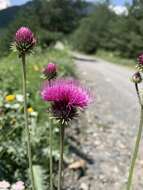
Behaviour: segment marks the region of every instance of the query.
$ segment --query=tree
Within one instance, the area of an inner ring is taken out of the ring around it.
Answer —
[[[81,22],[80,26],[75,33],[73,39],[74,47],[87,53],[93,53],[97,50],[99,49],[103,49],[107,51],[113,51],[118,52],[121,56],[133,58],[137,57],[139,53],[143,51],[143,43],[142,45],[143,37],[143,10],[142,12],[143,6],[143,1],[141,0],[137,0],[139,1],[134,1],[133,5],[132,5],[128,7],[128,15],[123,14],[119,15],[115,14],[111,9],[109,5],[109,2],[106,1],[105,3],[95,5],[95,11]]]
[[[84,9],[86,4],[84,1],[80,0],[57,0],[47,1],[35,0],[36,4],[38,5],[37,8],[37,12],[39,16],[41,26],[49,31],[62,32],[65,34],[71,33],[74,30],[78,23],[80,18],[84,15],[83,10]]]
[[[112,20],[114,20],[115,14],[109,9],[107,4],[105,3],[103,4],[99,4],[95,5],[95,9],[91,15],[84,19],[82,21],[79,28],[77,30],[74,35],[73,40],[74,46],[78,48],[78,49],[86,52],[87,53],[92,53],[96,51],[97,49],[102,48],[107,48],[107,42],[109,39],[109,25]]]

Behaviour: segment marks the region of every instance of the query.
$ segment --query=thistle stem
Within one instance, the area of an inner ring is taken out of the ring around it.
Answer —
[[[52,124],[50,121],[50,143],[49,141],[50,149],[50,190],[53,190],[53,133]],[[49,84],[51,87],[51,81],[49,78]]]
[[[138,99],[140,106],[142,106],[142,103],[139,91],[138,85],[139,84],[135,83],[135,87]]]
[[[32,186],[32,190],[35,190],[34,176],[33,171],[32,164],[32,160],[31,145],[30,130],[28,124],[28,119],[27,104],[27,97],[26,93],[27,89],[26,80],[26,59],[25,55],[22,55],[22,65],[23,73],[22,71],[23,75],[23,87],[24,103],[24,112],[25,122],[25,126],[27,137],[27,147],[28,159],[29,165],[30,175]]]
[[[50,125],[50,190],[53,190],[53,147],[51,146],[53,146],[52,142],[53,138],[53,134],[52,125]]]
[[[63,180],[63,173],[62,175],[63,169],[63,160],[64,146],[64,138],[65,128],[65,124],[61,124],[60,129],[60,152],[59,167],[59,171],[58,186],[58,190],[62,190]]]
[[[137,136],[134,150],[133,155],[131,162],[131,164],[129,172],[127,187],[127,190],[131,190],[132,182],[133,175],[136,161],[138,154],[140,142],[142,134],[143,126],[143,105],[142,105],[140,96],[138,88],[138,84],[135,85],[136,90],[139,100],[140,105],[141,107],[140,122]]]

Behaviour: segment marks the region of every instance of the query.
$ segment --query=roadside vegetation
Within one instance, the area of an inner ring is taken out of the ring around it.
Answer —
[[[119,64],[123,66],[126,66],[131,68],[135,68],[135,65],[134,64],[136,60],[129,58],[123,57],[122,58],[118,52],[114,52],[108,51],[108,52],[104,50],[100,50],[94,55],[98,58],[100,58],[104,60],[108,61],[112,63]]]
[[[79,20],[85,15],[82,11],[86,4],[81,1],[65,1],[67,0],[59,1],[58,0],[48,1],[34,0],[21,7],[16,13],[17,16],[13,17],[11,15],[12,20],[9,24],[0,27],[1,38],[0,39],[0,117],[0,177],[0,181],[5,180],[12,184],[20,180],[24,182],[27,187],[30,182],[28,176],[28,170],[26,144],[24,125],[23,108],[23,98],[21,86],[22,82],[21,77],[22,73],[20,60],[16,54],[12,53],[11,46],[14,40],[15,33],[19,27],[24,26],[29,27],[34,33],[37,39],[38,44],[33,53],[27,57],[27,91],[28,105],[27,109],[29,116],[29,122],[30,126],[32,143],[33,167],[36,184],[38,190],[43,190],[49,188],[48,180],[49,176],[49,150],[49,130],[52,124],[53,128],[53,137],[55,140],[53,143],[53,161],[55,163],[53,170],[55,175],[57,172],[59,153],[58,129],[56,121],[51,123],[48,114],[49,104],[42,101],[40,97],[40,92],[43,79],[42,78],[42,68],[50,62],[56,63],[59,75],[57,77],[75,77],[75,69],[73,61],[67,50],[63,48],[59,49],[55,48],[55,44],[60,40],[60,41],[67,37],[78,25]],[[5,13],[9,14],[10,7]]]
[[[28,185],[27,161],[25,145],[26,143],[25,134],[23,124],[24,124],[23,111],[23,100],[22,89],[19,87],[22,85],[21,76],[22,75],[21,64],[18,58],[14,52],[5,57],[0,60],[0,127],[0,156],[1,160],[0,165],[0,181],[4,179],[12,183],[17,181],[18,179],[23,181]],[[49,105],[44,103],[43,102],[40,97],[40,92],[42,81],[42,70],[45,65],[49,62],[53,62],[57,64],[59,76],[57,77],[67,76],[72,77],[75,75],[74,64],[71,57],[66,50],[48,49],[43,51],[39,46],[32,55],[28,56],[27,70],[28,100],[28,108],[30,127],[32,131],[31,133],[32,139],[32,147],[34,167],[34,174],[36,179],[38,180],[37,185],[38,190],[42,185],[41,189],[48,188],[47,184],[49,173],[48,156],[49,154],[49,136],[48,138],[50,125],[47,112]],[[54,163],[56,163],[59,157],[58,148],[58,140],[54,142],[53,149],[53,155]],[[54,134],[54,138],[58,139],[58,131],[56,127],[57,123],[53,123],[53,128],[55,125]],[[45,184],[43,181],[46,181],[46,186]]]

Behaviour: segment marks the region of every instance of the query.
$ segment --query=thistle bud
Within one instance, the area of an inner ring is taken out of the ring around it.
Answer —
[[[20,55],[27,53],[31,50],[32,50],[36,43],[36,39],[35,39],[34,35],[30,29],[26,27],[22,27],[16,32],[15,39],[16,49],[19,51]]]
[[[139,70],[139,71],[143,71],[143,53],[142,53],[138,56],[138,60],[137,58],[138,62],[137,67]]]
[[[43,73],[46,79],[47,78],[49,80],[54,79],[56,77],[57,73],[57,68],[56,64],[52,63],[50,63],[43,69]]]
[[[137,73],[134,73],[132,77],[132,81],[135,83],[141,83],[142,82],[142,78],[140,73],[139,72],[135,72]]]
[[[143,53],[139,55],[138,60],[140,65],[143,65]]]

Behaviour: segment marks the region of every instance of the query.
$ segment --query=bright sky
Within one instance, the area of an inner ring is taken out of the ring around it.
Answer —
[[[126,2],[131,4],[132,2],[132,0],[112,0],[113,4],[118,5],[124,5]],[[86,1],[96,2],[96,0],[88,0]]]
[[[28,0],[10,0],[11,4],[14,5],[18,5],[26,3]]]
[[[131,3],[133,1],[131,0],[112,0],[114,4],[119,5],[124,5],[125,2],[127,2]],[[29,0],[11,0],[11,4],[14,5],[18,5],[23,4]],[[86,0],[89,1],[95,2],[97,0]]]

